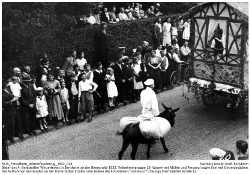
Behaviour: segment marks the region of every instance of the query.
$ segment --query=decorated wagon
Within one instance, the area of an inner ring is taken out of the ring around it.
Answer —
[[[205,106],[209,106],[213,105],[219,95],[226,95],[229,100],[227,107],[232,108],[237,108],[242,102],[246,115],[248,115],[248,51],[249,47],[248,42],[248,2],[208,2],[206,3],[202,3],[189,10],[188,17],[192,20],[191,29],[191,36],[190,40],[192,51],[192,62],[191,66],[192,70],[192,74],[189,78],[189,88],[199,96]]]

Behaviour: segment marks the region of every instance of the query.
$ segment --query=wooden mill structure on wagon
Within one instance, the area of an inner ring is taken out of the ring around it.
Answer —
[[[218,95],[226,95],[237,103],[242,100],[245,104],[245,112],[248,113],[248,52],[249,48],[248,41],[248,2],[208,2],[206,3],[201,3],[189,10],[188,16],[191,20],[191,38],[190,38],[192,45],[192,62],[193,74],[191,78],[189,78],[190,82],[199,86],[202,92],[202,102],[207,106],[214,104]],[[221,36],[219,41],[221,48],[221,53],[214,50],[211,45],[215,40],[215,33],[220,30]]]

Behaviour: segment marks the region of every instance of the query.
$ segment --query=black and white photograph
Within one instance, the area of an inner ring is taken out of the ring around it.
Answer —
[[[27,173],[18,170],[12,170],[8,167],[19,165],[11,162],[38,162],[62,162],[62,169],[48,171],[43,169],[44,173],[82,173],[157,174],[199,174],[204,171],[222,174],[223,170],[228,174],[249,171],[249,153],[248,149],[249,135],[248,93],[249,77],[249,2],[243,2],[180,2],[149,1],[129,2],[88,2],[80,1],[76,2],[56,1],[20,2],[2,1],[2,115],[2,173]],[[119,166],[104,166],[94,163],[90,171],[83,168],[65,170],[66,165],[74,165],[69,161],[84,162],[97,160],[104,162],[116,160]],[[143,166],[144,163],[145,169],[133,171],[126,166]],[[192,161],[196,163],[189,166]]]

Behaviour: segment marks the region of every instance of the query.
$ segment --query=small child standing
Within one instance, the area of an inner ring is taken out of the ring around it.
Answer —
[[[37,91],[36,104],[36,111],[37,109],[36,118],[40,119],[39,120],[40,128],[43,133],[44,129],[47,130],[48,128],[47,129],[46,115],[47,117],[49,113],[48,112],[48,107],[45,96],[43,94],[43,88],[41,87],[39,87],[35,90]]]
[[[236,143],[237,154],[239,155],[238,160],[247,160],[249,159],[248,156],[247,152],[248,148],[248,144],[247,142],[242,140],[238,140]]]
[[[62,88],[60,92],[60,97],[61,101],[64,114],[64,116],[63,123],[67,122],[67,124],[70,124],[68,117],[69,113],[70,106],[69,102],[68,98],[69,100],[69,96],[68,89],[67,90],[66,85],[64,81],[62,81],[61,84],[61,88]]]
[[[109,107],[112,109],[114,109],[114,101],[115,99],[118,95],[117,87],[115,83],[115,80],[114,73],[113,69],[109,67],[108,69],[107,67],[107,73],[105,79],[106,81],[107,79],[107,87],[109,102]]]

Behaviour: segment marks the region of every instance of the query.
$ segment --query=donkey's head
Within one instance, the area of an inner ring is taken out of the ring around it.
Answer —
[[[168,120],[172,128],[174,126],[175,122],[175,116],[176,116],[175,112],[176,112],[181,108],[177,108],[173,110],[171,109],[173,108],[170,108],[166,107],[162,102],[162,106],[163,106],[165,110],[161,113],[159,114],[159,118],[160,117],[164,118]]]

